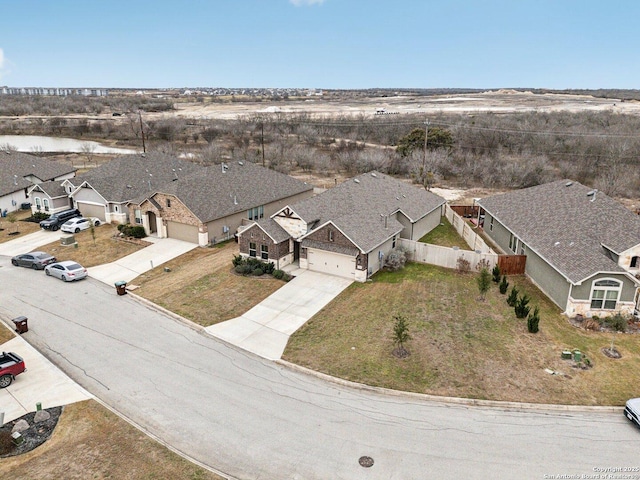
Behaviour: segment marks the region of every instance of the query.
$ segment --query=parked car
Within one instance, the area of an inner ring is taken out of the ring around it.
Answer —
[[[45,266],[45,273],[49,276],[53,276],[66,282],[69,281],[79,280],[88,276],[87,270],[79,264],[73,261],[62,261]]]
[[[24,360],[18,355],[11,352],[2,352],[0,356],[0,388],[6,388],[12,383],[16,376],[22,373],[26,370]]]
[[[83,230],[90,228],[91,225],[98,226],[100,225],[100,219],[93,217],[85,218],[87,217],[77,217],[69,220],[63,224],[60,228],[62,232],[71,233],[77,233]]]
[[[48,265],[56,262],[57,260],[55,257],[45,252],[39,251],[32,252],[16,256],[14,256],[11,260],[12,265],[17,266],[21,266],[38,270],[42,270]]]
[[[624,410],[625,416],[637,426],[640,427],[640,398],[635,398],[627,401]]]
[[[69,209],[56,213],[52,215],[47,219],[40,222],[39,224],[41,228],[54,231],[58,230],[60,226],[70,219],[76,217],[81,217],[81,212],[77,209]]]

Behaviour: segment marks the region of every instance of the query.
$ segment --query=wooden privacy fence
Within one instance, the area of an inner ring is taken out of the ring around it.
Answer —
[[[526,255],[499,255],[497,263],[499,267],[501,274],[506,275],[517,275],[525,273],[526,259]]]
[[[472,251],[429,244],[399,238],[398,245],[403,248],[406,252],[408,260],[420,263],[430,264],[453,269],[458,268],[458,259],[462,258],[468,261],[471,270],[475,271],[478,265],[481,261],[485,261],[487,266],[490,270],[497,264],[499,255],[492,253],[479,253]]]
[[[467,205],[459,206],[455,206],[451,205],[453,206],[449,206],[454,212],[462,217],[470,218],[471,217],[477,217],[479,209],[479,206],[471,206]]]
[[[484,253],[496,254],[486,243],[482,238],[482,237],[475,232],[473,227],[467,222],[460,215],[455,212],[451,206],[445,204],[445,215],[448,220],[473,251]]]

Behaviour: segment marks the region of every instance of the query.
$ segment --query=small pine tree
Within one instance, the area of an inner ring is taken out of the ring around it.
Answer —
[[[514,307],[515,313],[517,318],[521,319],[527,317],[530,311],[530,307],[528,305],[530,298],[525,294],[519,297]]]
[[[498,283],[500,282],[501,278],[501,274],[499,266],[496,264],[492,270],[493,282]]]
[[[513,286],[507,298],[507,304],[511,307],[515,307],[518,297],[519,292],[517,288]]]
[[[529,333],[537,333],[539,330],[539,309],[537,305],[534,309],[533,314],[529,315],[527,323]]]
[[[409,353],[404,346],[407,341],[411,339],[408,326],[405,318],[401,315],[395,315],[394,317],[395,323],[394,323],[392,339],[394,343],[397,347],[394,353],[400,357],[406,357]]]
[[[477,279],[477,283],[480,295],[481,300],[485,300],[486,293],[489,289],[491,284],[491,276],[487,268],[482,268],[479,275]]]
[[[503,276],[501,281],[499,285],[499,290],[501,294],[506,294],[509,284],[509,283],[507,280],[506,276]]]

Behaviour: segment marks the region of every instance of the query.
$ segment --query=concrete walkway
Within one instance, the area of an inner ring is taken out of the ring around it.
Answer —
[[[111,263],[88,268],[89,276],[107,284],[113,285],[116,281],[124,281],[129,282],[141,274],[165,263],[170,260],[198,247],[196,244],[175,239],[167,238],[146,237],[145,240],[153,244]]]
[[[27,370],[18,376],[10,386],[0,390],[0,410],[5,413],[4,421],[6,423],[36,410],[36,404],[40,402],[43,409],[65,405],[93,398],[91,394],[66,375],[29,344],[20,337],[16,337],[0,346],[1,351],[13,352],[19,355],[24,359]],[[4,328],[1,324],[0,328]]]
[[[352,280],[305,270],[270,296],[241,316],[206,328],[207,332],[218,338],[270,360],[280,359],[290,336],[353,282]]]

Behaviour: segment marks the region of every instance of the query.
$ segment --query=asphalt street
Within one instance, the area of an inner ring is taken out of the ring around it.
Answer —
[[[447,404],[405,395],[386,395],[337,384],[284,367],[227,345],[134,300],[131,295],[117,296],[114,288],[91,279],[69,284],[46,276],[43,272],[10,266],[9,257],[0,257],[0,317],[6,320],[23,314],[29,318],[29,332],[22,336],[87,390],[179,451],[230,476],[243,479],[420,479],[432,478],[523,479],[567,475],[592,475],[600,467],[639,467],[640,432],[619,413],[576,411],[526,411]],[[369,455],[376,462],[369,469],[359,465],[358,458]]]

